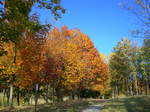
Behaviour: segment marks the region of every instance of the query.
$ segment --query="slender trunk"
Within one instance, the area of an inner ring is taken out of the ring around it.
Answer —
[[[103,101],[105,98],[103,94],[102,97]]]
[[[138,92],[138,84],[137,77],[135,77],[135,85],[136,95],[140,94]]]
[[[35,112],[37,111],[38,98],[38,90],[39,86],[40,85],[36,84],[35,91]]]
[[[149,85],[148,80],[145,81],[146,91],[146,95],[149,95]]]
[[[46,88],[46,102],[48,105],[48,95],[49,87],[47,83]]]
[[[113,100],[115,97],[115,90],[113,89],[112,96]]]
[[[114,88],[114,98],[116,98],[116,90],[115,89],[117,88]],[[115,87],[116,87],[116,86],[115,85]]]
[[[145,87],[143,87],[144,85],[142,82],[141,86],[141,90],[140,91],[142,96],[144,92],[143,88]]]
[[[138,86],[138,95],[141,95],[140,91],[141,89],[139,81],[137,84]]]
[[[10,87],[10,91],[9,104],[10,107],[13,107],[13,83],[15,75],[14,73],[10,79],[11,80]],[[13,64],[16,64],[16,55],[17,49],[16,48],[16,44],[15,42],[14,49],[13,60]]]
[[[125,81],[126,89],[126,94],[128,97],[129,93],[128,82],[127,78]]]
[[[10,93],[9,102],[9,106],[12,107],[13,107],[13,84],[11,82],[10,87]]]
[[[31,94],[30,101],[31,106],[32,104],[32,96]]]
[[[116,84],[115,91],[115,95],[118,97],[119,96],[118,87]]]
[[[72,91],[70,93],[70,99],[73,100],[75,99],[75,93],[76,92]]]
[[[80,87],[77,91],[76,89],[77,92],[78,100],[82,99],[81,98],[81,91]]]
[[[57,101],[60,101],[58,102],[63,101],[63,98],[61,94],[60,88],[56,88],[55,91],[56,91]]]
[[[112,91],[112,100],[114,97],[114,91]]]
[[[54,87],[52,87],[52,101],[54,104],[54,97],[55,91]]]
[[[133,84],[131,84],[130,87],[130,95],[133,96]]]
[[[5,104],[4,106],[5,94],[5,89],[3,89],[2,96],[2,105],[4,108]]]
[[[117,85],[118,89],[117,87],[118,91],[117,90],[118,93],[118,97],[120,94],[120,90],[118,86]]]
[[[19,107],[20,105],[20,98],[19,89],[17,92],[17,103]]]
[[[135,95],[138,95],[138,89],[137,80],[135,83]]]
[[[141,87],[140,92],[142,96],[143,94],[143,85],[144,87],[143,83],[139,86]]]
[[[10,95],[9,96],[9,92],[10,94],[9,89],[6,90],[7,100],[7,106],[9,106],[9,97]]]

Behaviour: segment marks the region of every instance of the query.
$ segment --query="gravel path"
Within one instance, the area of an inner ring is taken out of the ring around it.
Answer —
[[[95,105],[93,105],[82,111],[83,112],[100,112],[101,108],[102,110],[103,105],[99,104]]]

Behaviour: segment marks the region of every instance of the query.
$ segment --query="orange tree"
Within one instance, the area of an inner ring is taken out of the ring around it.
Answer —
[[[60,29],[56,28],[50,32],[46,41],[46,48],[47,64],[50,67],[46,66],[47,75],[51,80],[53,86],[56,92],[57,93],[62,95],[63,93],[62,92],[67,90],[68,91],[73,94],[77,93],[77,94],[84,88],[93,89],[95,90],[94,86],[98,87],[95,89],[103,93],[108,82],[108,69],[107,65],[99,54],[97,50],[94,46],[94,45],[88,36],[84,34],[77,29],[70,30],[65,26]],[[52,62],[54,64],[49,64]]]
[[[24,38],[20,41],[19,48],[19,56],[20,66],[18,70],[17,71],[18,79],[16,85],[16,86],[22,90],[26,90],[26,92],[27,92],[25,96],[27,96],[28,93],[32,92],[33,89],[35,93],[36,92],[37,92],[41,83],[42,79],[42,70],[44,61],[44,57],[42,53],[43,53],[42,48],[44,47],[42,47],[44,40],[43,38],[38,38],[34,36],[26,36],[28,37]],[[36,87],[36,91],[35,89]],[[28,98],[29,100],[29,97]]]

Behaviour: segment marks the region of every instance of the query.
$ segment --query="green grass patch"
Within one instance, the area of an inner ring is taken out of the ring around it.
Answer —
[[[135,97],[129,97],[123,98],[113,99],[105,103],[104,109],[99,112],[150,112],[150,96],[137,96]]]

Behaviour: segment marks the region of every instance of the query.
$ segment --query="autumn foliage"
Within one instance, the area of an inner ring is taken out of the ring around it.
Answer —
[[[64,28],[63,26],[60,30],[57,28],[55,28],[51,31],[46,39],[45,53],[47,59],[45,68],[48,74],[48,76],[52,81],[56,80],[57,81],[52,83],[58,84],[58,85],[54,87],[61,89],[59,85],[60,84],[62,86],[67,90],[76,92],[83,88],[92,89],[102,92],[104,92],[108,81],[108,67],[107,65],[102,58],[92,42],[89,37],[78,30],[79,29],[68,30],[66,26]],[[52,71],[53,72],[48,72],[48,71]],[[50,63],[52,62],[53,64]]]
[[[1,57],[1,69],[1,74],[0,76],[3,81],[3,87],[9,84],[12,79],[13,81],[13,85],[17,90],[18,94],[21,91],[28,91],[26,94],[30,96],[35,90],[35,85],[39,84],[38,88],[40,92],[39,98],[42,95],[48,102],[48,98],[50,100],[52,97],[49,97],[51,88],[52,90],[51,95],[53,96],[53,101],[56,95],[57,99],[61,99],[65,96],[76,95],[80,96],[80,92],[84,89],[92,90],[97,91],[103,94],[107,91],[108,77],[109,79],[108,67],[104,59],[100,54],[89,37],[77,29],[69,29],[65,26],[60,29],[55,28],[48,33],[46,38],[42,38],[38,37],[29,35],[21,39],[20,43],[16,45],[12,43],[8,43],[4,46],[6,46],[7,55]],[[11,73],[14,79],[10,78]],[[15,54],[15,63],[14,60],[14,52]],[[19,95],[26,95],[22,93]]]

